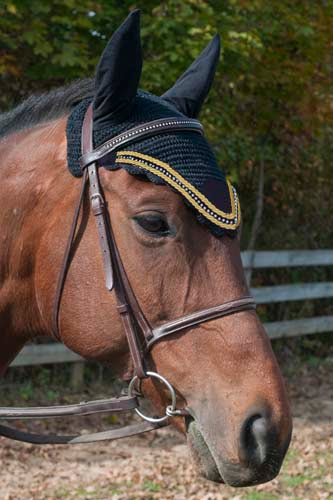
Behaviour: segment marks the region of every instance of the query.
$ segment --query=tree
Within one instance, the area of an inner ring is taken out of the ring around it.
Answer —
[[[244,242],[248,242],[255,211],[259,172],[264,166],[263,215],[256,245],[263,247],[310,247],[331,245],[331,234],[325,229],[333,224],[333,216],[330,204],[332,185],[332,144],[331,137],[333,113],[331,86],[333,14],[333,2],[274,0],[170,0],[158,2],[147,0],[144,4],[142,27],[144,66],[141,87],[158,94],[163,93],[187,67],[217,31],[222,35],[223,50],[215,84],[201,117],[220,162],[240,191],[242,203],[246,208]],[[3,0],[0,6],[0,55],[1,107],[6,110],[33,92],[39,92],[92,74],[106,40],[135,5],[131,1],[89,0],[54,0],[50,2],[35,0]]]

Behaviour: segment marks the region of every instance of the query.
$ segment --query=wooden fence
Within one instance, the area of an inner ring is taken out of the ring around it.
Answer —
[[[333,266],[333,250],[296,250],[291,251],[270,251],[242,252],[243,265],[247,269],[279,268],[292,267],[302,267]],[[290,301],[313,300],[333,297],[333,282],[314,282],[310,283],[302,283],[251,288],[251,292],[258,304],[265,304]],[[65,362],[76,362],[78,369],[83,359],[62,344],[53,343],[51,344],[27,345],[10,366],[23,366],[41,364]],[[327,315],[293,320],[265,323],[266,330],[271,339],[326,332],[333,332],[333,316]],[[81,371],[77,369],[78,379]]]

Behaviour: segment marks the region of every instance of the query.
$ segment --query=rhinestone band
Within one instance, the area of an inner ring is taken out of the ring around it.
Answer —
[[[228,183],[231,198],[230,202],[233,207],[232,213],[228,214],[223,212],[224,216],[219,215],[220,210],[213,211],[212,204],[208,199],[205,203],[205,197],[195,188],[191,189],[190,185],[186,180],[182,181],[181,175],[174,175],[173,170],[170,166],[161,162],[152,158],[148,162],[147,155],[131,152],[121,151],[117,153],[116,163],[125,163],[130,164],[151,172],[162,178],[186,197],[195,208],[207,218],[221,227],[232,229],[236,229],[240,224],[240,212],[238,196],[235,188]]]

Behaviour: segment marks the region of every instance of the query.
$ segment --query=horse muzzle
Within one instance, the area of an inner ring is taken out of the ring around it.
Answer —
[[[226,446],[217,443],[221,438],[213,439],[202,428],[198,420],[191,416],[186,418],[187,439],[192,458],[200,474],[207,479],[219,483],[225,483],[234,487],[252,486],[270,481],[276,477],[280,470],[286,452],[290,443],[291,433],[283,443],[279,444],[278,439],[278,434],[269,420],[258,413],[254,413],[246,418],[242,426],[238,437],[236,454],[229,458]],[[228,441],[227,435],[223,441]]]

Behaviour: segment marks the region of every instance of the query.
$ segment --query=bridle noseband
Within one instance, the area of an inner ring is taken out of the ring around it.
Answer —
[[[134,376],[130,382],[127,396],[99,401],[64,406],[28,408],[0,408],[0,418],[38,418],[106,412],[135,410],[145,421],[141,423],[114,430],[82,436],[48,436],[25,433],[5,426],[0,426],[0,434],[14,439],[41,444],[48,443],[78,443],[109,439],[114,439],[144,432],[166,425],[170,417],[188,414],[186,409],[176,409],[176,393],[171,384],[160,374],[147,370],[147,354],[154,344],[167,336],[210,320],[246,310],[255,308],[253,297],[247,296],[187,315],[154,328],[150,325],[139,304],[126,274],[113,233],[106,203],[100,184],[98,172],[99,162],[108,155],[120,147],[141,139],[158,134],[179,131],[190,131],[202,134],[203,130],[199,121],[183,118],[172,118],[156,120],[133,128],[107,141],[93,150],[93,109],[91,104],[85,114],[82,130],[82,155],[80,162],[83,173],[82,185],[65,251],[57,285],[53,313],[53,334],[60,341],[59,314],[62,294],[71,259],[71,251],[88,182],[92,212],[95,217],[105,272],[106,286],[109,291],[114,291],[117,302],[117,310],[121,319],[128,343],[133,365]],[[152,377],[165,384],[171,395],[171,404],[166,409],[166,414],[161,417],[147,417],[139,410],[136,389],[141,380],[148,377]]]

